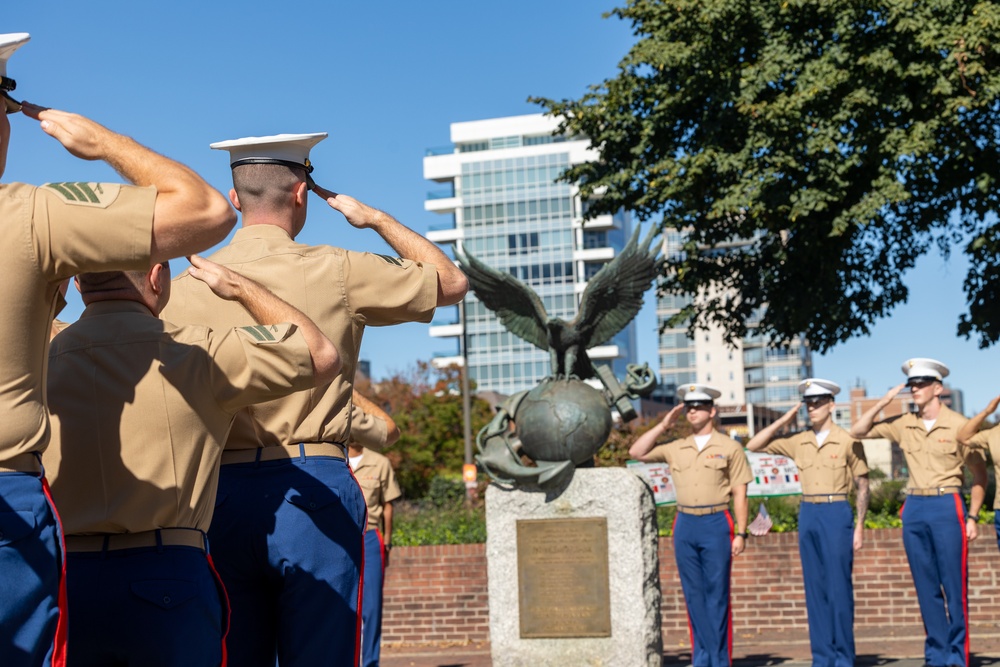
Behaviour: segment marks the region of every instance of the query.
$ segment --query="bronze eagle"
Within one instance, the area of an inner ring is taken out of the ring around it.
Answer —
[[[589,280],[581,298],[577,315],[570,321],[548,316],[541,298],[530,287],[510,274],[489,267],[460,246],[456,246],[455,255],[477,297],[488,308],[496,313],[504,327],[517,336],[541,349],[550,351],[553,377],[575,377],[584,380],[597,375],[586,350],[610,340],[637,315],[643,304],[643,296],[661,270],[660,243],[653,248],[656,231],[655,226],[640,245],[638,240],[640,229],[637,225],[627,244],[620,253]]]

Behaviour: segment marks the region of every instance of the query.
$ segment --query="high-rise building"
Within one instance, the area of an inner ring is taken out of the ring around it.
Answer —
[[[659,327],[659,361],[661,382],[667,390],[695,382],[709,384],[719,389],[723,394],[716,402],[722,405],[755,405],[783,412],[800,402],[798,383],[813,374],[811,353],[804,337],[798,337],[785,347],[770,346],[753,329],[756,321],[747,322],[751,333],[731,346],[725,342],[721,329],[713,328],[690,335],[686,326],[663,329],[667,320],[690,304],[690,296],[664,295],[658,301],[657,316]],[[664,251],[668,257],[683,252],[685,237],[682,231],[667,229]],[[725,247],[715,248],[712,252],[734,252],[749,241],[735,241]]]
[[[445,224],[432,226],[426,237],[440,244],[463,243],[465,248],[492,268],[510,273],[537,291],[549,315],[569,319],[576,315],[579,297],[588,279],[623,248],[631,231],[630,217],[625,213],[598,217],[582,225],[587,202],[581,200],[577,186],[556,180],[567,167],[598,158],[585,139],[552,135],[559,121],[540,114],[450,124],[451,144],[443,149],[429,149],[424,160],[424,177],[448,187],[429,194],[424,208],[447,217]],[[464,303],[465,331],[462,322],[462,305],[439,310],[439,319],[431,325],[430,336],[448,340],[452,347],[437,356],[437,364],[462,363],[460,339],[465,335],[470,376],[480,389],[508,394],[527,389],[550,372],[550,355],[506,331],[495,316],[470,292]],[[635,362],[635,329],[632,323],[612,340],[588,351],[595,364],[611,364],[617,376],[622,377],[627,363]]]

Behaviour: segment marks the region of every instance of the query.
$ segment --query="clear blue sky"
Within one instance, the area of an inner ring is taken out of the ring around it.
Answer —
[[[8,71],[20,83],[15,97],[89,116],[191,166],[223,192],[231,186],[226,154],[207,149],[210,142],[252,135],[325,131],[331,135],[312,152],[317,182],[388,211],[420,233],[443,219],[422,209],[427,192],[440,187],[421,178],[424,149],[449,144],[449,123],[538,112],[527,96],[578,97],[591,85],[611,76],[633,40],[629,25],[601,16],[616,4],[597,0],[511,0],[497,5],[454,0],[278,3],[249,0],[238,2],[133,2],[99,0],[93,3],[17,2],[4,7],[4,31],[32,33],[32,41],[14,56]],[[1000,388],[990,377],[998,358],[996,350],[979,351],[975,343],[956,337],[955,327],[964,302],[960,287],[965,268],[958,255],[946,262],[935,255],[925,259],[911,275],[912,300],[875,328],[871,336],[851,341],[813,362],[816,375],[837,381],[846,388],[861,380],[875,396],[903,379],[899,366],[909,356],[933,356],[951,365],[955,386],[965,390],[967,412],[981,409]],[[107,166],[72,159],[29,118],[12,116],[13,136],[5,181],[118,180]],[[424,324],[367,330],[361,356],[371,360],[376,379],[404,369],[451,346],[428,336]],[[339,215],[314,198],[302,240],[386,253],[387,247],[376,235],[351,229]],[[657,365],[653,293],[639,320],[640,359]]]

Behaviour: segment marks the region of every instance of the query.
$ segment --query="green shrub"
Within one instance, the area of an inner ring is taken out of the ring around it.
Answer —
[[[448,507],[435,507],[427,503],[401,503],[397,502],[394,507],[393,530],[393,544],[397,546],[422,546],[446,544],[461,544],[482,543],[486,542],[486,530],[485,513],[482,506],[467,508],[460,505]]]
[[[422,504],[432,506],[436,508],[452,508],[460,506],[464,503],[466,492],[464,483],[460,477],[452,477],[437,475],[432,479],[427,492],[422,500]]]

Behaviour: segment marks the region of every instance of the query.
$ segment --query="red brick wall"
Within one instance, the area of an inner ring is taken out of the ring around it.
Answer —
[[[485,544],[427,547],[401,547],[394,549],[385,587],[383,641],[388,643],[455,642],[488,641],[488,607]],[[796,532],[752,538],[747,551],[734,562],[732,591],[735,633],[761,630],[806,628],[806,616]],[[921,622],[899,528],[867,531],[864,549],[856,554],[854,572],[857,627],[920,626]],[[1000,572],[996,567],[998,555],[994,528],[980,525],[980,538],[969,547],[969,606],[971,622],[988,622],[1000,617]],[[686,614],[670,538],[661,538],[659,546],[663,628],[665,636],[688,632]]]
[[[383,610],[383,643],[458,642],[484,641],[489,639],[489,617],[487,583],[487,568],[484,544],[419,547],[397,547],[392,550],[385,580]]]

